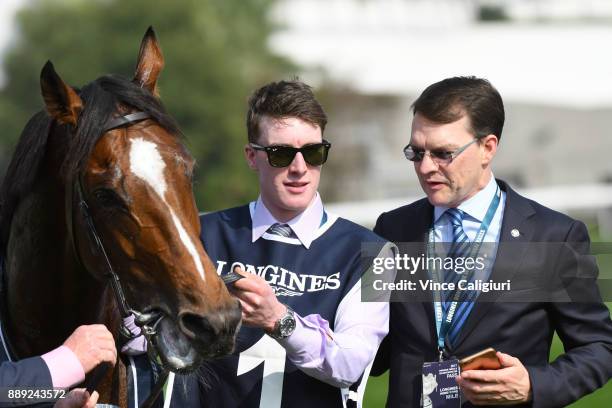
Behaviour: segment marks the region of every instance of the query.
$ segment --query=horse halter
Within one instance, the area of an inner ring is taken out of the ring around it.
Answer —
[[[104,275],[109,279],[122,318],[126,318],[133,314],[135,317],[135,323],[140,327],[148,342],[153,345],[152,338],[156,333],[156,327],[164,316],[158,312],[143,313],[129,307],[119,278],[112,265],[96,228],[83,192],[82,179],[79,173],[75,184],[79,208],[83,217],[86,222],[88,231],[90,236],[104,260],[106,271]],[[122,127],[127,127],[151,117],[151,115],[145,112],[137,112],[118,117],[111,120],[107,123],[102,133]],[[123,322],[120,327],[120,332],[128,341],[136,337]],[[75,241],[74,246],[77,258],[80,258]],[[73,233],[73,241],[75,240]]]
[[[150,394],[139,408],[151,407],[159,395],[169,375],[169,370],[163,364],[156,346],[155,336],[157,332],[157,327],[164,317],[162,313],[155,311],[146,313],[135,310],[128,305],[119,277],[115,271],[96,228],[83,192],[82,180],[80,173],[76,177],[76,182],[67,186],[75,185],[79,210],[85,221],[89,235],[103,258],[106,271],[104,275],[110,282],[122,319],[134,315],[136,325],[140,327],[148,345],[147,349],[150,357],[154,360],[162,362],[162,370]],[[122,127],[126,127],[152,117],[147,112],[137,112],[118,117],[109,121],[104,128],[103,133]],[[73,232],[72,191],[67,191],[67,215],[70,219],[68,226],[72,240],[72,244],[75,255],[84,268],[87,269],[79,254],[76,240]],[[130,330],[122,321],[120,328],[120,334],[128,341],[137,337]],[[243,277],[233,272],[222,277],[223,282],[229,286]],[[93,387],[105,373],[106,369],[102,368],[93,375],[94,378],[88,390],[91,394]]]
[[[74,185],[76,189],[79,210],[87,225],[87,231],[103,258],[106,271],[104,275],[110,282],[116,302],[117,302],[122,320],[120,327],[120,334],[128,341],[137,337],[126,325],[123,320],[131,315],[135,316],[135,324],[140,327],[148,345],[147,349],[150,357],[154,360],[162,362],[162,370],[150,394],[139,408],[150,408],[159,396],[169,374],[169,370],[163,364],[156,346],[155,337],[157,333],[157,327],[164,317],[162,313],[155,311],[144,313],[131,308],[128,304],[119,278],[112,265],[96,228],[83,192],[81,173],[76,176]],[[103,134],[117,128],[129,126],[152,117],[147,112],[137,112],[115,118],[108,122],[102,132]],[[72,239],[72,244],[75,255],[83,267],[87,269],[79,254],[75,236],[73,230],[72,191],[67,191],[67,214],[70,218],[68,225]],[[92,380],[86,389],[91,393],[106,372],[108,367],[98,366],[92,374]]]
[[[158,312],[143,313],[129,307],[118,276],[114,270],[100,237],[96,230],[94,222],[84,197],[81,177],[78,175],[76,185],[79,208],[87,224],[89,234],[95,243],[105,262],[106,270],[105,276],[110,280],[111,286],[120,311],[121,317],[125,318],[131,315],[135,315],[135,322],[141,329],[149,344],[154,344],[151,339],[156,333],[156,327],[163,318],[162,314]],[[126,127],[152,117],[147,112],[136,112],[130,114],[115,118],[109,121],[103,131],[105,133],[111,130],[121,127]],[[231,272],[221,277],[224,284],[229,286],[243,277],[231,271]],[[121,333],[128,341],[136,337],[122,322],[120,327]],[[74,247],[76,256],[80,259],[74,239],[74,234],[72,234]]]

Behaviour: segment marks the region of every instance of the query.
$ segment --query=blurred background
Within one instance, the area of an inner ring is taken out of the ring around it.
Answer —
[[[152,2],[143,0],[1,0],[0,23],[0,174],[4,174],[14,145],[29,117],[43,107],[39,86],[40,69],[50,59],[64,80],[77,87],[109,72],[132,76],[139,44],[147,26],[154,25],[167,62],[159,83],[161,96],[169,111],[178,121],[198,162],[195,191],[199,208],[206,212],[232,206],[257,198],[257,179],[245,164],[242,152],[246,139],[244,119],[248,94],[268,81],[297,76],[313,85],[330,118],[325,137],[334,144],[322,178],[321,193],[330,210],[369,227],[380,213],[419,198],[422,194],[410,163],[403,158],[402,149],[409,141],[411,119],[410,105],[426,86],[452,75],[475,75],[489,79],[502,95],[506,105],[506,125],[494,166],[495,176],[506,180],[527,196],[587,222],[596,241],[612,239],[612,69],[612,0],[174,0]],[[386,392],[385,377],[370,381],[365,407],[383,407]],[[582,400],[575,406],[610,407],[612,385]],[[612,282],[609,258],[602,261],[602,283]],[[556,338],[551,358],[563,351]]]

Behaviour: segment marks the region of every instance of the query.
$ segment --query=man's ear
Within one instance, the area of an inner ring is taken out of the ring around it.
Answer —
[[[83,108],[83,102],[76,92],[59,77],[50,61],[47,62],[42,69],[40,79],[41,91],[45,104],[47,112],[58,122],[62,124],[69,124],[76,126],[80,114]]]
[[[248,165],[252,170],[256,171],[258,170],[256,160],[256,151],[248,144],[246,144],[244,148],[245,156]]]
[[[490,165],[491,162],[496,154],[497,149],[499,141],[496,135],[491,134],[481,138],[480,143],[482,147],[482,164],[485,166]]]

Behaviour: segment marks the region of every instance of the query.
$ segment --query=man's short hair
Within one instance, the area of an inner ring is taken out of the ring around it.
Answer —
[[[260,135],[260,123],[264,117],[270,117],[275,119],[298,118],[306,122],[319,127],[323,134],[327,121],[327,117],[322,107],[315,97],[310,86],[298,80],[272,82],[256,90],[249,99],[246,123],[247,127],[248,141],[256,144]]]
[[[465,115],[469,118],[472,132],[476,138],[481,138],[491,134],[495,135],[500,141],[505,118],[503,102],[499,93],[488,80],[471,76],[457,77],[448,78],[428,86],[412,105],[414,114],[419,113],[432,122],[445,124],[455,122]]]

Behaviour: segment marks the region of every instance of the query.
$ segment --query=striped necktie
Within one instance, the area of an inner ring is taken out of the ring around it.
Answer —
[[[452,227],[453,241],[448,255],[454,258],[466,256],[469,249],[470,242],[463,228],[463,222],[464,212],[455,208],[451,208],[446,211],[446,213]]]
[[[272,235],[283,236],[281,237],[290,238],[297,238],[297,237],[289,225],[286,224],[274,223],[266,232]]]
[[[468,257],[471,249],[470,242],[463,228],[463,220],[465,213],[457,208],[450,208],[445,212],[451,224],[453,237],[453,241],[447,256],[454,259]],[[451,345],[455,342],[460,332],[461,327],[465,322],[473,306],[473,302],[460,301],[457,305],[452,325],[449,331],[448,335]],[[455,283],[456,287],[460,279],[465,279],[466,273],[458,274],[451,270],[446,275],[446,281]],[[450,290],[446,295],[443,307],[445,312],[447,312],[452,302],[456,292]],[[463,293],[460,299],[467,297],[471,297],[469,293]],[[473,273],[469,280],[473,281]]]

